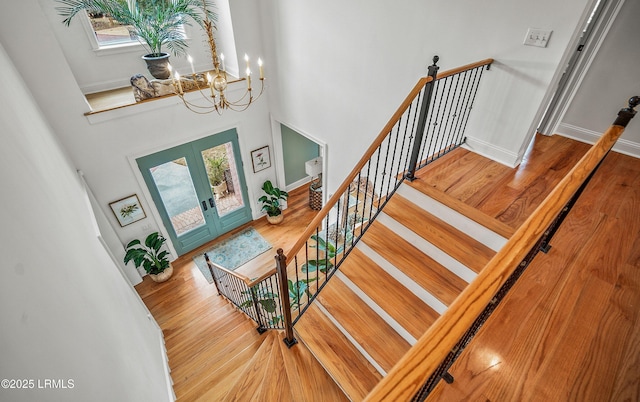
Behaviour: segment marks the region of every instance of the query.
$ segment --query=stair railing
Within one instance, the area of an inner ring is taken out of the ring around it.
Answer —
[[[205,252],[205,259],[219,295],[223,296],[258,324],[257,330],[260,334],[269,329],[283,329],[281,323],[283,314],[278,295],[279,290],[278,277],[274,275],[270,275],[255,279],[251,279],[243,275],[227,269],[212,262]]]
[[[281,296],[282,320],[285,331],[285,343],[290,346],[296,343],[293,333],[293,327],[302,316],[395,192],[405,178],[412,180],[416,169],[426,165],[463,144],[465,140],[464,133],[484,69],[489,68],[494,59],[487,59],[438,74],[437,55],[429,69],[429,75],[421,78],[370,146],[355,167],[308,226],[293,246],[286,252],[279,248],[276,257],[276,267]]]
[[[533,213],[489,262],[478,275],[421,337],[418,341],[367,396],[366,401],[423,401],[442,378],[449,383],[455,379],[447,372],[455,360],[462,352],[539,251],[548,252],[550,240],[604,159],[616,142],[635,113],[634,109],[640,102],[640,96],[630,98],[628,107],[621,110],[613,124],[551,192]]]
[[[257,278],[250,278],[211,262],[205,253],[205,259],[219,294],[226,298],[258,324],[257,330],[262,333],[267,329],[285,329],[285,343],[290,346],[296,343],[293,333],[293,327],[334,273],[404,180],[413,180],[416,169],[423,167],[463,144],[466,139],[464,134],[484,70],[489,68],[494,59],[487,59],[438,74],[438,56],[435,56],[426,76],[420,79],[367,150],[355,167],[287,253],[281,249],[277,249],[276,267]]]

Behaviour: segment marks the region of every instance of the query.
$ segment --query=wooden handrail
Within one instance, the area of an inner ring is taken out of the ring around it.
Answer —
[[[452,69],[437,74],[436,79],[438,80],[461,73],[465,71],[474,69],[483,66],[492,64],[495,60],[492,58],[488,58],[483,60],[472,63],[465,65]]]
[[[444,314],[440,316],[379,384],[367,396],[366,401],[402,401],[411,400],[424,384],[426,380],[438,367],[489,303],[499,289],[515,270],[557,216],[591,173],[611,149],[624,131],[624,126],[612,125],[601,138],[560,182],[515,233],[500,251],[494,256],[471,284],[457,297]]]
[[[256,280],[253,280],[246,276],[233,271],[219,265],[211,261],[207,261],[207,263],[209,263],[216,267],[218,269],[228,274],[236,277],[241,280],[249,287],[251,287],[251,284]]]
[[[372,143],[368,148],[363,156],[326,204],[318,213],[310,223],[294,245],[284,254],[288,258],[298,253],[320,225],[329,212],[342,196],[352,182],[366,164],[413,101],[427,83],[433,79],[429,75],[420,79]],[[464,71],[491,64],[494,60],[490,58],[477,62],[473,63],[443,72],[437,75],[437,79],[444,78]]]

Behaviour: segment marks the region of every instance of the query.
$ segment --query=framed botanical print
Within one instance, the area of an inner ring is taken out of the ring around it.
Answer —
[[[251,156],[254,174],[270,167],[271,165],[269,150],[269,146],[268,145],[261,148],[255,150],[251,152]]]
[[[123,227],[130,224],[145,218],[146,215],[142,207],[136,194],[134,194],[113,202],[109,203],[109,205],[120,225]]]

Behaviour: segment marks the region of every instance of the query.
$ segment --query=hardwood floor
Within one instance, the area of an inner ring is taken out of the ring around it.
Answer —
[[[218,296],[214,285],[208,283],[193,261],[193,257],[210,247],[209,243],[173,261],[174,274],[169,281],[159,284],[152,282],[148,276],[136,288],[154,317],[163,330],[175,392],[179,401],[264,400],[274,400],[285,373],[308,387],[286,384],[285,388],[293,388],[277,398],[282,401],[341,401],[346,399],[340,390],[302,344],[295,345],[291,350],[276,350],[276,346],[284,336],[278,332],[260,335],[255,329],[257,325],[238,311],[222,297]],[[270,225],[265,218],[252,222],[217,239],[222,240],[249,226],[256,228],[274,247],[243,268],[243,273],[250,277],[275,265],[274,258],[277,247],[285,247],[294,241],[317,212],[308,207],[307,188],[301,188],[291,192],[284,222],[277,226]],[[246,370],[251,367],[265,367],[273,376],[266,381],[251,379],[252,388],[240,391],[241,383],[247,376]],[[265,360],[263,366],[251,360],[259,353],[264,353],[271,358]],[[277,369],[269,366],[277,356],[279,364]],[[299,365],[293,368],[285,366],[284,361]]]
[[[551,243],[553,249],[547,254],[540,253],[450,370],[455,379],[453,384],[440,383],[428,400],[439,401],[477,400],[490,401],[640,401],[640,258],[640,160],[612,152],[607,158]],[[510,201],[503,195],[492,195],[480,201],[472,196],[465,200],[515,226],[562,174],[580,155],[583,145],[558,137],[539,137],[521,173],[506,174],[499,180],[508,186],[514,198]],[[543,160],[543,165],[537,168],[540,177],[531,174],[537,156]]]
[[[640,174],[640,160],[612,152],[551,243],[551,251],[537,257],[450,370],[455,379],[453,384],[440,383],[429,399],[437,401],[479,400],[494,401],[562,401],[566,400],[597,401],[640,400]],[[190,258],[206,246],[175,261],[173,278],[165,284],[154,284],[147,278],[136,288],[165,333],[175,391],[180,401],[222,401],[262,345],[266,335],[258,335],[252,322],[236,312],[204,278]],[[460,148],[416,174],[422,184],[443,191],[463,208],[474,208],[501,222],[505,233],[519,226],[560,179],[588,149],[588,145],[558,136],[549,137],[537,136],[518,169],[510,169]],[[316,212],[308,208],[306,189],[292,193],[284,224],[271,227],[264,219],[251,223],[274,247],[286,247],[293,242]],[[324,400],[316,393],[317,400],[336,401],[335,385],[316,368],[307,370],[312,374],[300,373],[300,382],[313,381],[307,388],[330,390]],[[273,263],[273,253],[267,252],[264,261],[256,261],[245,275],[250,276]],[[301,400],[300,389],[290,391],[294,400]],[[277,394],[265,394],[260,400],[271,401]]]

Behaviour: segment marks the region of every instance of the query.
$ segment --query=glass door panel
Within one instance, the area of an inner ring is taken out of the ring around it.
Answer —
[[[210,187],[214,195],[217,212],[220,217],[225,216],[237,210],[245,207],[245,205],[235,161],[235,156],[233,150],[233,145],[230,141],[226,143],[201,151],[201,155],[206,169]]]
[[[202,226],[206,224],[205,219],[199,204],[198,198],[187,163],[186,158],[184,157],[150,168],[150,172],[174,231],[179,236],[189,231]]]
[[[251,220],[252,216],[247,196],[246,187],[240,156],[237,132],[233,129],[155,153],[136,160],[151,196],[177,253],[181,255]],[[217,185],[223,185],[216,190]]]

